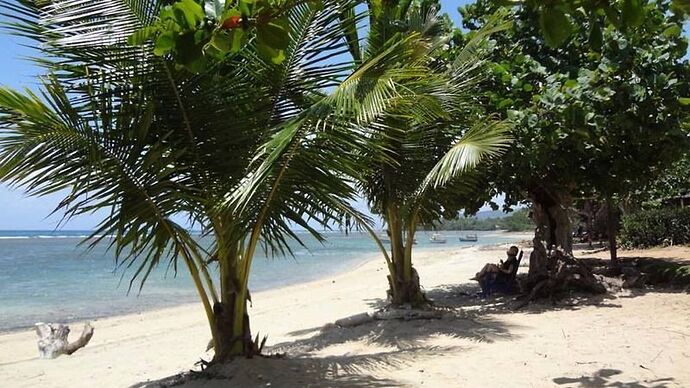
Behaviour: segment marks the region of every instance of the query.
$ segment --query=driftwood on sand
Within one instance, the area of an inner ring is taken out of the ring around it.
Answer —
[[[68,342],[68,336],[70,332],[69,326],[60,324],[46,323],[39,322],[34,325],[38,336],[38,348],[40,357],[46,359],[53,359],[63,354],[70,355],[88,344],[94,333],[94,328],[88,323],[86,323],[80,336],[75,342]]]

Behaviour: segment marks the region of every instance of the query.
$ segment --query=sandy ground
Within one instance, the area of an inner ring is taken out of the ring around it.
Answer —
[[[470,296],[479,288],[468,280],[485,262],[503,258],[503,251],[471,248],[416,252],[416,265],[429,295],[440,305],[461,309],[459,316],[433,321],[379,321],[354,328],[319,330],[327,322],[382,306],[386,288],[384,262],[376,256],[351,272],[318,281],[254,294],[254,305],[250,312],[254,333],[268,334],[270,351],[288,353],[288,358],[237,360],[221,372],[234,377],[232,381],[197,380],[194,386],[328,386],[533,387],[690,387],[690,296],[686,293],[644,290],[588,299],[574,299],[558,306],[532,305],[517,313],[508,308],[509,299],[495,298],[484,300]],[[210,338],[201,306],[193,305],[94,321],[96,332],[90,344],[73,355],[51,360],[38,360],[34,333],[29,331],[0,335],[0,387],[94,387],[125,387],[187,371],[202,357],[211,358],[204,350]],[[654,256],[690,259],[688,247],[622,252],[622,256]]]

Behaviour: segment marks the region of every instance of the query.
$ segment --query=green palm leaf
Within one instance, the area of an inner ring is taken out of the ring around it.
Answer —
[[[471,169],[478,165],[483,159],[498,156],[509,146],[511,139],[509,132],[512,127],[505,121],[491,121],[487,123],[479,123],[466,132],[458,142],[442,157],[425,178],[420,191],[424,191],[429,186],[436,188],[443,186],[458,175]]]

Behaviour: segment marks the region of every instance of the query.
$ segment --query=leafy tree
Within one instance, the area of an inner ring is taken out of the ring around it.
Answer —
[[[272,254],[290,253],[289,239],[299,242],[290,225],[299,225],[321,240],[312,222],[327,228],[352,220],[373,233],[366,217],[351,208],[356,181],[366,169],[363,163],[373,157],[383,166],[398,165],[382,140],[387,134],[411,143],[423,128],[433,128],[428,137],[448,150],[459,133],[445,125],[461,101],[450,97],[469,81],[462,78],[476,68],[470,57],[443,72],[426,55],[438,49],[441,43],[426,36],[435,25],[420,15],[400,32],[391,20],[386,30],[371,28],[370,45],[363,51],[355,38],[359,19],[353,3],[329,1],[322,8],[303,1],[281,10],[289,22],[279,59],[266,53],[260,25],[244,29],[247,41],[219,56],[208,45],[188,51],[188,30],[176,30],[175,25],[199,29],[198,9],[187,0],[164,6],[162,1],[111,0],[105,4],[86,6],[80,1],[63,1],[60,6],[24,0],[17,4],[2,2],[17,18],[9,27],[15,32],[37,42],[44,58],[38,60],[48,73],[40,96],[0,88],[0,179],[25,188],[33,196],[69,189],[71,193],[59,204],[67,218],[101,209],[111,211],[88,241],[92,245],[104,242],[113,247],[120,263],[134,270],[133,282],[139,279],[141,288],[154,267],[165,261],[176,270],[180,259],[189,271],[204,307],[213,338],[215,361],[259,353],[263,344],[251,336],[247,306],[249,299],[248,278],[257,248]],[[487,130],[472,129],[439,163],[425,182],[418,181],[420,196],[502,147],[504,127],[496,123]],[[174,217],[185,214],[191,223],[202,228],[213,243],[203,248]],[[158,41],[168,28],[159,23],[169,23],[178,34],[168,47]],[[404,137],[396,126],[408,118],[419,131]],[[457,83],[448,83],[448,76],[459,76]],[[208,268],[218,266],[217,279]],[[166,10],[172,12],[172,19],[164,18]],[[350,51],[354,60],[341,55]]]
[[[570,15],[581,27],[562,46],[553,49],[540,38],[539,26],[540,14],[529,8],[514,9],[514,26],[508,33],[495,36],[493,76],[486,86],[493,110],[517,122],[513,134],[517,139],[498,165],[487,173],[495,178],[488,193],[506,192],[506,207],[525,200],[531,201],[537,229],[535,239],[544,242],[545,248],[558,247],[571,251],[571,229],[568,211],[574,197],[596,194],[606,198],[613,198],[628,192],[659,173],[687,146],[688,137],[681,124],[687,118],[688,65],[682,58],[687,50],[687,41],[681,34],[679,16],[669,13],[669,1],[643,3],[643,21],[624,30],[609,25],[603,31],[601,47],[593,48],[587,33],[591,21],[584,16]],[[461,9],[467,29],[475,29],[487,23],[486,19],[494,10],[494,6],[485,0]],[[546,270],[546,250],[537,250],[537,259],[531,261],[530,273],[537,274]]]
[[[523,208],[515,211],[506,217],[499,219],[497,224],[500,228],[511,232],[526,231],[530,231],[534,229],[534,224],[529,216],[530,209]]]

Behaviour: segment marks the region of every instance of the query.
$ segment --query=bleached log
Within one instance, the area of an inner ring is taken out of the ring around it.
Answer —
[[[87,345],[92,337],[95,329],[88,323],[86,323],[80,336],[76,341],[69,343],[68,338],[70,331],[69,326],[60,324],[48,324],[40,322],[35,324],[36,332],[39,338],[38,343],[39,356],[44,359],[53,359],[63,354],[71,355],[79,349]]]

